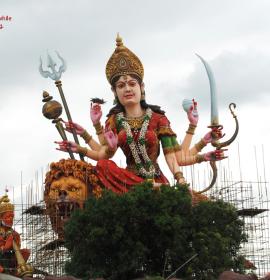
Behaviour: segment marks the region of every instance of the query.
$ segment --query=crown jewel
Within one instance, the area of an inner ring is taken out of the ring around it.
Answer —
[[[116,48],[114,52],[111,56],[107,63],[106,68],[106,75],[107,79],[111,85],[113,79],[117,76],[133,74],[137,76],[142,80],[143,80],[144,72],[143,66],[141,62],[137,56],[126,47],[124,45],[122,41],[122,38],[117,33],[116,44]]]

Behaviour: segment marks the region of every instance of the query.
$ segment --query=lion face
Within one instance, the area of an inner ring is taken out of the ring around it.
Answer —
[[[52,181],[49,191],[45,197],[46,208],[50,218],[52,224],[53,230],[57,233],[59,238],[62,239],[64,238],[64,224],[69,218],[73,210],[80,208],[83,209],[85,200],[87,199],[87,187],[86,183],[77,178],[70,176],[61,176],[60,178]]]

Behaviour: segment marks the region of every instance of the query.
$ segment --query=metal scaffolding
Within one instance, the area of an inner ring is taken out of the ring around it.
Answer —
[[[246,259],[250,266],[250,269],[260,276],[264,275],[270,271],[270,251],[269,224],[270,220],[269,209],[269,198],[268,193],[269,183],[265,182],[250,182],[242,181],[234,182],[224,181],[221,186],[216,186],[211,192],[211,196],[223,200],[232,204],[236,207],[239,216],[244,222],[244,231],[247,235],[248,239],[246,243],[242,244],[241,253]]]
[[[269,231],[270,217],[269,208],[270,204],[268,191],[269,187],[269,182],[260,180],[259,175],[257,181],[250,182],[242,180],[241,169],[235,170],[240,176],[241,180],[235,180],[232,178],[230,168],[225,168],[219,167],[220,172],[217,183],[206,195],[213,200],[221,199],[234,205],[245,225],[244,230],[248,237],[248,242],[242,244],[241,253],[251,265],[249,269],[254,271],[257,275],[261,276],[270,271],[270,240]],[[21,186],[21,193],[19,197],[20,202],[15,205],[16,214],[15,217],[15,230],[21,234],[22,244],[22,248],[27,248],[31,250],[30,263],[42,274],[61,276],[65,274],[65,263],[69,258],[69,254],[62,241],[59,240],[52,228],[50,219],[45,210],[45,204],[43,198],[44,187],[43,171],[40,177],[36,174],[35,182],[26,187]],[[196,190],[196,184],[205,186],[207,179],[211,175],[204,175],[210,173],[208,169],[201,176],[193,166],[188,171],[191,175],[190,181]]]
[[[38,187],[41,198],[43,193],[42,188],[36,185],[34,189],[32,185],[27,188],[27,192],[22,195],[21,203],[15,205],[15,220],[14,222],[15,230],[21,234],[22,248],[27,248],[31,250],[31,254],[28,261],[35,269],[35,276],[41,276],[48,275],[61,276],[65,274],[65,263],[69,258],[69,252],[64,246],[64,242],[58,239],[57,235],[52,228],[50,218],[46,212],[45,202],[43,200],[39,200],[39,196],[30,195],[36,192]]]

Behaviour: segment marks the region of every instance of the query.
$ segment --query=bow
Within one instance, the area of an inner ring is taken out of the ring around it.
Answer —
[[[209,82],[210,88],[211,110],[211,117],[210,124],[208,127],[212,129],[212,130],[217,129],[219,130],[223,128],[223,127],[224,126],[219,123],[218,112],[217,97],[216,90],[216,86],[214,76],[210,66],[209,65],[200,55],[196,54],[199,58],[203,64],[206,70]],[[219,142],[216,138],[214,132],[213,133],[213,137],[212,146],[219,150],[230,145],[236,138],[238,134],[239,129],[239,125],[237,117],[235,114],[233,109],[237,108],[235,103],[230,103],[229,105],[229,109],[235,121],[235,131],[231,138],[224,142]],[[217,170],[216,161],[210,161],[210,165],[212,169],[213,174],[212,175],[212,179],[209,186],[201,191],[199,191],[199,193],[203,193],[211,189],[214,185],[216,181],[217,177]]]

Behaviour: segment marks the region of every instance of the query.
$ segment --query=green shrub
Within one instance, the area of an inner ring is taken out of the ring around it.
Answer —
[[[132,191],[122,195],[117,195],[109,191],[104,191],[102,197],[98,199],[92,197],[87,201],[85,210],[75,212],[65,228],[66,247],[71,251],[71,259],[66,265],[67,272],[75,276],[87,279],[97,277],[113,280],[127,280],[146,275],[167,276],[191,257],[197,253],[197,257],[179,271],[176,275],[190,279],[214,279],[220,272],[230,268],[241,270],[242,262],[238,260],[237,255],[240,244],[245,237],[242,233],[242,223],[238,218],[235,210],[232,206],[221,201],[215,202],[203,202],[195,207],[191,207],[191,199],[187,188],[182,186],[169,187],[163,186],[160,191],[152,190],[151,184],[146,183],[135,187]]]

